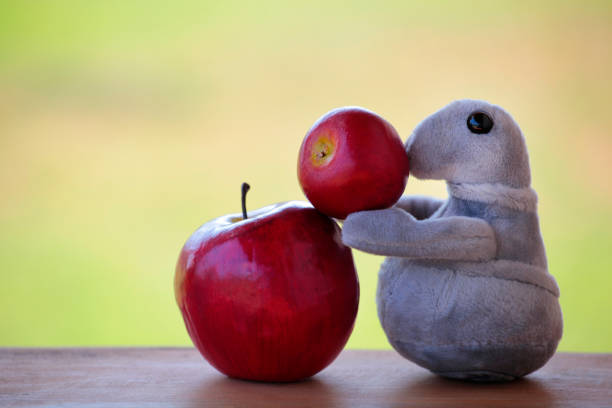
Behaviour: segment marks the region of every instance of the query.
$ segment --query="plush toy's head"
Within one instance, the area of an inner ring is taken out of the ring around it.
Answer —
[[[526,146],[520,129],[511,116],[501,107],[477,100],[459,100],[450,104],[428,117],[419,124],[405,144],[410,160],[411,174],[420,179],[442,179],[456,183],[499,183],[517,188],[530,186],[530,171]]]

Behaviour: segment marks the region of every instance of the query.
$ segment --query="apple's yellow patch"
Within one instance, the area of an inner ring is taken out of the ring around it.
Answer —
[[[323,166],[330,162],[334,155],[336,148],[335,144],[331,137],[326,134],[321,134],[312,145],[311,154],[311,160],[313,165],[317,167]]]
[[[175,295],[176,301],[179,307],[182,308],[184,303],[185,291],[184,284],[186,273],[185,269],[185,265],[181,265],[180,261],[176,268],[175,275],[174,285]]]

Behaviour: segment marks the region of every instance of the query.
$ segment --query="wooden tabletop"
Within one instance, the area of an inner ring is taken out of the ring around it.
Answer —
[[[510,383],[478,384],[440,378],[402,358],[393,351],[348,350],[343,352],[333,364],[311,379],[292,384],[268,384],[229,379],[216,371],[193,348],[118,348],[30,349],[0,348],[0,407],[44,406],[84,407],[328,407],[612,407],[612,354],[575,354],[559,353],[543,368],[524,379]]]

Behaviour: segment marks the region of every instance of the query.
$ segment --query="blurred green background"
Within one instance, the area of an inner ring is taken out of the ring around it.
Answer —
[[[455,98],[483,98],[510,110],[526,135],[550,268],[559,282],[566,328],[560,350],[611,352],[612,219],[611,140],[612,7],[610,2],[520,1],[503,2],[314,1],[304,2],[108,1],[0,1],[0,346],[115,345],[186,345],[190,343],[173,296],[174,264],[184,241],[196,227],[211,218],[240,210],[240,182],[250,182],[249,209],[292,199],[304,199],[296,178],[297,152],[305,132],[322,113],[341,105],[360,105],[376,111],[392,122],[405,140],[419,121]],[[389,348],[376,316],[375,290],[380,257],[355,253],[362,292],[358,319],[349,348]],[[406,192],[445,197],[444,184],[410,179]]]

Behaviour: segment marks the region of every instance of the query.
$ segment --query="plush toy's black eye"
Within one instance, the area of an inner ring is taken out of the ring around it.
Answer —
[[[469,130],[473,133],[478,134],[484,134],[489,133],[493,126],[494,125],[492,119],[486,114],[482,112],[474,112],[467,118],[467,126]]]

